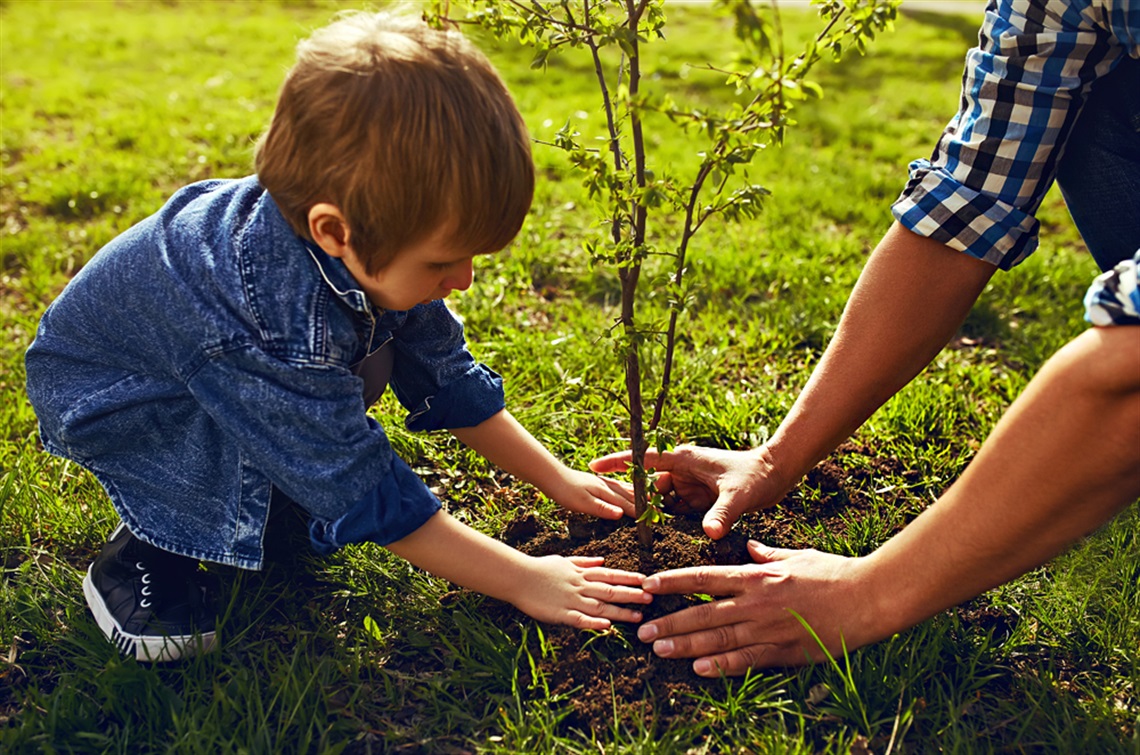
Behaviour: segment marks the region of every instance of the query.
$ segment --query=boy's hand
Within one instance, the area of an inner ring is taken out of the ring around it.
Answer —
[[[624,514],[634,516],[633,493],[632,487],[628,482],[601,477],[585,472],[566,468],[556,486],[544,491],[553,500],[565,509],[605,519],[618,519]]]
[[[535,576],[522,582],[510,602],[529,616],[543,622],[568,625],[581,629],[605,630],[610,627],[612,621],[639,622],[643,616],[640,611],[613,604],[630,603],[646,604],[652,601],[652,595],[642,590],[640,586],[645,577],[641,574],[602,567],[604,559],[597,557],[566,557],[552,555],[530,559]]]
[[[531,435],[504,409],[476,426],[450,430],[454,436],[506,472],[532,484],[565,509],[606,519],[618,519],[625,513],[634,514],[632,486],[625,482],[598,477],[589,473],[568,468]]]

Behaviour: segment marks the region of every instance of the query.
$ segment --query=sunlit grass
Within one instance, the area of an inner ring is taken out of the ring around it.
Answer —
[[[81,572],[116,520],[106,497],[89,473],[38,450],[33,413],[24,396],[22,356],[42,310],[100,245],[153,211],[179,186],[201,178],[244,176],[296,41],[345,3],[97,3],[13,1],[0,5],[0,166],[0,751],[245,752],[378,751],[719,752],[745,746],[757,751],[849,753],[865,739],[877,751],[978,750],[1135,751],[1140,673],[1140,523],[1135,507],[1072,552],[972,603],[829,666],[731,680],[702,700],[699,714],[670,728],[617,718],[608,731],[582,732],[565,727],[565,701],[545,688],[531,661],[558,653],[536,624],[507,628],[490,625],[475,595],[448,596],[449,586],[376,547],[351,548],[325,561],[304,553],[259,575],[222,570],[232,588],[222,619],[222,652],[172,667],[150,668],[117,658],[87,615],[80,589]],[[679,371],[665,422],[679,440],[736,448],[759,444],[787,411],[830,337],[864,259],[890,222],[889,205],[903,185],[908,161],[925,156],[956,105],[963,51],[975,41],[975,18],[906,16],[864,56],[817,68],[825,98],[802,106],[784,146],[761,154],[751,173],[773,193],[757,222],[706,228],[690,258],[697,301],[685,320]],[[1047,357],[1083,327],[1079,299],[1095,271],[1054,192],[1042,209],[1043,248],[1018,270],[996,276],[952,347],[869,421],[856,438],[893,465],[866,476],[867,510],[824,519],[813,516],[834,501],[810,481],[797,489],[786,509],[801,543],[839,553],[867,553],[934,499],[964,468],[997,419]],[[582,190],[555,149],[535,143],[540,175],[535,208],[511,250],[481,260],[474,289],[455,299],[477,355],[505,375],[511,411],[557,454],[576,466],[622,446],[625,427],[611,391],[620,371],[601,335],[614,319],[618,288],[613,273],[592,268],[580,243],[593,224]],[[390,397],[378,411],[396,450],[439,487],[458,517],[494,536],[531,496],[526,486],[503,479],[447,435],[408,434]],[[527,52],[482,40],[513,90],[535,139],[547,142],[562,124],[596,125],[599,111],[591,80],[569,59],[532,71]],[[662,80],[696,101],[716,98],[715,79],[685,67],[724,45],[725,29],[700,4],[671,8]],[[681,171],[693,160],[691,144],[664,129],[650,139],[662,168]],[[784,25],[794,39],[811,33],[812,16],[788,10]],[[598,654],[624,652],[617,639],[596,642]],[[970,611],[993,611],[1003,619],[990,627]]]

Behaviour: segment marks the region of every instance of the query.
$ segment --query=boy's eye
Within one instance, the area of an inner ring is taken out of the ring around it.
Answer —
[[[450,267],[451,263],[441,262],[436,262],[434,263],[429,263],[429,267],[433,270],[439,271],[443,271]]]

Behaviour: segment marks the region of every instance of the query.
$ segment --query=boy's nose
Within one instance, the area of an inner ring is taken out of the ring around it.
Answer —
[[[472,285],[473,279],[473,261],[469,259],[460,263],[456,267],[443,283],[443,287],[447,289],[465,291]]]

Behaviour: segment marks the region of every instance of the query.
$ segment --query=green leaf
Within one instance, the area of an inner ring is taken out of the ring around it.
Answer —
[[[365,615],[363,622],[363,627],[375,640],[384,640],[383,634],[379,626],[371,615]]]
[[[823,89],[817,82],[806,79],[804,79],[799,82],[802,89],[819,99],[822,99],[824,94]]]

